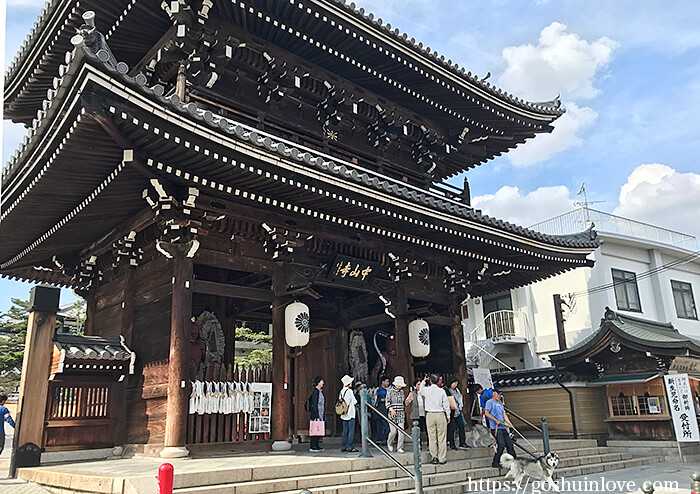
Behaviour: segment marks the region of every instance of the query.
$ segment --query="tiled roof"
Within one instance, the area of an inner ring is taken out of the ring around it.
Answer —
[[[110,338],[91,336],[82,336],[71,334],[65,334],[57,333],[54,338],[54,345],[60,351],[65,350],[65,359],[78,360],[130,361],[134,353],[125,345],[123,337],[114,338]]]
[[[101,59],[83,46],[84,54],[94,62],[100,64],[106,71],[119,79],[129,86],[136,88],[151,98],[178,112],[238,139],[246,141],[286,158],[291,158],[317,169],[411,201],[522,236],[554,245],[581,248],[597,248],[599,243],[596,239],[597,233],[591,229],[572,235],[548,235],[499,219],[484,214],[478,210],[407,185],[345,161],[335,160],[314,150],[287,142],[280,138],[257,129],[253,129],[236,121],[199,108],[193,102],[183,103],[177,95],[164,96],[165,88],[159,84],[148,88],[146,75],[138,74],[134,77],[127,75],[129,67],[121,61],[116,68],[108,62]]]
[[[548,367],[544,368],[510,371],[494,373],[492,377],[495,388],[503,388],[521,386],[528,386],[584,381],[583,377],[567,371],[560,371],[554,367]]]
[[[669,323],[662,323],[621,314],[606,307],[605,315],[598,329],[575,345],[568,349],[549,356],[554,360],[558,360],[570,358],[577,354],[584,352],[587,348],[592,346],[610,330],[617,334],[620,338],[653,348],[678,348],[692,350],[700,353],[700,342],[682,334]]]

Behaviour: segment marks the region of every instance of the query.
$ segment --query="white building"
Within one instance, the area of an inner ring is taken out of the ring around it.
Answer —
[[[700,323],[695,301],[700,294],[700,258],[697,254],[696,237],[586,208],[580,208],[535,225],[531,228],[551,235],[568,234],[587,229],[592,222],[602,244],[593,254],[595,262],[594,268],[580,268],[531,285],[490,297],[470,299],[462,312],[468,316],[463,320],[470,364],[495,370],[520,369],[549,365],[547,355],[559,350],[553,295],[560,294],[569,307],[564,306],[566,343],[570,347],[598,327],[606,306],[621,313],[660,322],[669,322],[684,335],[700,340]]]

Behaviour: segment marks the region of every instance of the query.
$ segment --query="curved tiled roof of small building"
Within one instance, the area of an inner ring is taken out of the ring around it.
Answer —
[[[65,355],[67,359],[84,360],[130,361],[132,357],[131,351],[120,337],[112,338],[57,333],[54,337],[54,344],[58,350],[65,350]]]
[[[125,62],[119,62],[115,67],[110,63],[107,56],[92,53],[83,47],[78,47],[88,59],[102,67],[105,72],[117,78],[130,87],[174,110],[219,131],[248,142],[284,157],[301,161],[319,170],[420,204],[511,233],[552,245],[577,248],[596,248],[600,245],[596,239],[597,233],[591,229],[572,235],[549,235],[483,214],[481,211],[454,201],[442,198],[427,191],[406,185],[379,174],[344,161],[336,160],[316,151],[286,142],[282,139],[256,129],[252,129],[238,122],[199,108],[193,103],[183,103],[177,95],[164,96],[165,88],[160,85],[149,87],[147,77],[140,73],[132,77],[128,75],[129,67]],[[4,187],[18,170],[25,150],[36,136],[24,140],[2,171],[2,183]],[[76,57],[66,57],[72,61]]]
[[[567,358],[582,351],[599,339],[611,324],[619,336],[648,346],[671,347],[688,347],[700,352],[700,341],[681,334],[671,323],[663,323],[626,315],[613,311],[606,307],[605,317],[601,321],[599,328],[572,347],[552,355],[555,360]]]
[[[582,381],[586,380],[584,376],[580,376],[568,371],[561,371],[554,367],[548,367],[544,368],[509,371],[494,373],[492,377],[495,388],[504,388],[520,386],[531,386]]]
[[[337,5],[363,23],[366,27],[383,32],[410,49],[415,54],[424,57],[448,70],[466,85],[475,87],[490,94],[498,99],[526,110],[534,111],[543,114],[557,116],[562,115],[565,111],[561,106],[558,95],[550,101],[544,102],[529,102],[515,96],[493,85],[448,59],[407,35],[396,28],[392,28],[391,23],[384,23],[381,18],[377,18],[352,2],[349,3],[345,0],[325,0],[328,4]],[[46,28],[47,23],[63,0],[47,0],[32,28],[7,69],[5,75],[5,85],[13,79],[25,60],[38,35]]]

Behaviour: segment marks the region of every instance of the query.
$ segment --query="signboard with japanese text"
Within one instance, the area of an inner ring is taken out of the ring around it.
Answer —
[[[689,379],[687,374],[672,374],[664,376],[665,385],[669,403],[670,413],[672,417],[677,441],[680,442],[700,442],[700,435]]]
[[[366,286],[371,284],[374,277],[379,268],[379,264],[364,260],[341,255],[337,255],[330,268],[328,275],[328,279],[334,282],[338,282],[360,286]]]

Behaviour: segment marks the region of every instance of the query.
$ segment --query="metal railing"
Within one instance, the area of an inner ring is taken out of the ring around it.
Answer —
[[[410,435],[392,421],[375,407],[368,402],[368,392],[365,386],[360,391],[361,432],[362,440],[362,451],[360,457],[373,457],[369,450],[370,445],[376,448],[396,466],[414,481],[415,490],[416,494],[423,494],[422,469],[420,457],[421,452],[420,437],[420,429],[417,421],[413,421],[412,430],[412,434]],[[412,441],[413,453],[414,472],[412,473],[391,454],[373,441],[370,439],[369,416],[368,409],[372,409],[378,417],[395,426],[397,431]]]
[[[489,339],[513,336],[520,336],[528,340],[531,338],[530,332],[529,323],[526,313],[520,311],[504,310],[490,312],[469,334],[469,340],[475,343],[484,341]]]
[[[582,207],[533,225],[529,229],[552,235],[564,235],[578,233],[584,231],[594,224],[596,231],[623,235],[652,241],[692,251],[697,250],[697,242],[695,237],[691,235],[626,218],[586,207]]]
[[[507,412],[509,417],[512,416],[536,431],[541,435],[543,446],[543,454],[546,455],[550,452],[550,448],[548,430],[548,424],[545,416],[541,418],[541,427],[536,426],[510,409],[504,406],[504,408]],[[513,428],[519,436],[523,438],[527,442],[534,448],[534,447],[513,425]],[[534,453],[519,445],[518,446],[533,457],[537,457]]]

